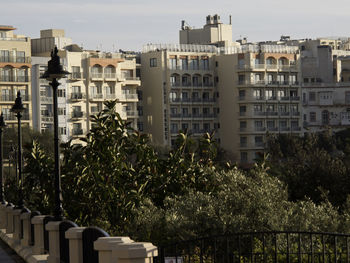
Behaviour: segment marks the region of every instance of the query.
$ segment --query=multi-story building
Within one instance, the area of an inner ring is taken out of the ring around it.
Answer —
[[[143,90],[144,114],[144,127],[146,132],[151,133],[154,144],[172,145],[179,131],[189,130],[191,134],[198,135],[215,130],[217,138],[221,145],[230,155],[233,160],[244,162],[252,162],[255,158],[257,152],[263,151],[267,132],[272,133],[302,133],[301,111],[300,58],[298,47],[282,45],[256,45],[231,42],[232,34],[219,34],[220,38],[212,34],[226,28],[231,29],[231,24],[224,28],[219,19],[208,16],[207,23],[203,29],[193,29],[182,26],[180,33],[180,41],[188,44],[172,45],[145,45],[141,59],[141,73]],[[198,45],[202,41],[210,45]]]
[[[41,31],[41,38],[32,40],[33,55],[38,56],[37,60],[49,59],[50,53],[53,48],[57,46],[59,50],[59,54],[65,70],[71,72],[67,79],[61,79],[58,93],[59,97],[59,105],[58,109],[59,119],[59,128],[63,140],[73,139],[73,142],[80,142],[78,139],[86,134],[90,130],[91,125],[89,116],[97,113],[102,110],[104,100],[118,100],[117,109],[123,119],[128,121],[133,128],[137,128],[137,105],[138,99],[136,90],[140,85],[140,81],[136,74],[136,60],[134,56],[125,55],[118,53],[107,53],[96,51],[84,50],[78,46],[72,43],[70,39],[64,36],[64,30],[51,29]],[[36,106],[36,109],[45,107],[52,108],[51,104],[46,102],[51,100],[42,96],[35,96],[40,99],[35,103],[42,106]],[[36,83],[43,83],[41,90],[48,88],[46,94],[50,95],[50,87],[46,86],[45,80],[38,80],[40,74],[36,74]],[[45,111],[41,110],[37,119],[51,121],[45,114],[53,111]],[[52,128],[52,122],[50,123],[45,123],[45,127]],[[40,64],[43,69],[46,67]]]
[[[22,120],[23,126],[32,126],[32,118],[31,114],[32,110],[31,95],[31,81],[30,77],[31,73],[31,47],[30,38],[23,36],[14,34],[15,27],[7,26],[0,25],[0,93],[1,91],[0,100],[0,109],[3,113],[6,121],[10,127],[16,124],[17,120],[14,114],[9,111],[13,105],[17,95],[17,92],[20,92],[23,104],[26,110],[23,114]]]
[[[220,54],[216,56],[217,72],[217,86],[220,93],[219,101],[220,115],[220,133],[221,147],[233,155],[230,157],[243,163],[251,162],[257,157],[257,153],[264,151],[267,133],[301,133],[301,108],[300,61],[298,48],[291,46],[267,45],[244,45],[237,48],[228,48],[221,50]]]
[[[152,135],[153,143],[161,145],[173,145],[179,131],[186,131],[196,136],[213,130],[218,128],[218,118],[217,89],[215,83],[215,65],[214,56],[216,48],[212,46],[198,45],[149,45],[144,47],[143,53],[141,56],[141,75],[143,91],[143,104],[144,126],[145,131]]]

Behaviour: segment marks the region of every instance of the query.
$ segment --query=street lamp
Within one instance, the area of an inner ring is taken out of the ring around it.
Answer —
[[[3,129],[7,126],[4,120],[3,113],[1,113],[0,118],[0,202],[1,204],[5,204],[4,197],[4,192],[3,175],[3,140],[2,135]]]
[[[18,121],[18,165],[19,185],[19,199],[18,208],[21,209],[24,207],[23,202],[23,188],[22,167],[22,144],[21,127],[21,123],[22,113],[25,109],[22,103],[22,99],[20,93],[20,91],[17,92],[17,97],[15,101],[15,103],[11,109],[11,112],[15,113]]]
[[[55,188],[55,203],[54,216],[55,220],[59,221],[63,219],[62,197],[61,192],[60,162],[59,149],[58,124],[58,116],[57,89],[60,84],[57,80],[65,77],[70,73],[62,69],[62,65],[60,63],[60,58],[58,55],[58,50],[56,46],[51,53],[51,59],[48,63],[48,69],[44,73],[41,78],[51,81],[49,84],[53,87],[53,96],[54,118],[54,142],[55,164],[55,178],[54,182]]]

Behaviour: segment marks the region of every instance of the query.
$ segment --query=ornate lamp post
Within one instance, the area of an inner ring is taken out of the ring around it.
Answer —
[[[0,202],[1,204],[5,204],[4,196],[4,192],[3,175],[3,140],[2,135],[3,129],[7,126],[4,120],[3,113],[1,113],[0,118]]]
[[[19,187],[19,199],[18,208],[21,209],[24,207],[23,202],[23,188],[22,167],[22,144],[21,127],[21,123],[22,113],[25,109],[22,103],[22,99],[20,95],[20,91],[18,91],[17,96],[15,103],[11,109],[11,112],[15,113],[18,121],[18,167]]]
[[[65,77],[70,73],[63,70],[60,64],[60,58],[58,55],[58,50],[56,46],[55,48],[51,53],[51,59],[48,63],[48,68],[41,78],[49,80],[51,85],[53,89],[53,96],[54,118],[54,142],[55,164],[55,175],[54,179],[55,191],[55,205],[54,216],[55,220],[59,221],[63,219],[62,197],[61,192],[61,187],[60,164],[59,148],[58,125],[58,114],[57,93],[57,89],[60,84],[57,80]]]

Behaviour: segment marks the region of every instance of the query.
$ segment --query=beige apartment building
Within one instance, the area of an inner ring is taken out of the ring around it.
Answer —
[[[17,95],[17,92],[20,91],[22,102],[26,110],[23,114],[22,121],[22,126],[32,126],[31,115],[32,110],[31,95],[31,47],[30,38],[23,36],[14,34],[15,27],[10,26],[0,25],[0,105],[0,109],[4,116],[5,120],[10,127],[13,127],[17,122],[17,117],[9,111],[13,105]]]
[[[220,54],[216,56],[218,84],[217,85],[220,92],[219,104],[220,112],[220,131],[221,147],[232,154],[231,158],[242,163],[251,163],[257,158],[258,154],[264,151],[267,133],[291,133],[300,134],[302,130],[301,108],[300,59],[298,48],[291,46],[267,45],[244,45],[238,48],[229,48],[222,50]]]
[[[79,139],[87,134],[91,128],[90,115],[96,114],[103,109],[103,102],[107,100],[118,100],[117,109],[123,119],[128,121],[133,128],[137,128],[137,122],[138,118],[137,107],[138,98],[136,90],[140,85],[139,77],[136,76],[136,61],[135,56],[120,54],[122,53],[108,53],[97,51],[84,50],[80,47],[72,43],[71,39],[65,37],[63,30],[51,29],[49,30],[42,30],[40,39],[32,39],[32,45],[33,55],[39,58],[48,58],[52,49],[57,46],[59,50],[59,55],[65,70],[71,73],[67,79],[62,79],[59,89],[59,104],[58,108],[59,116],[59,129],[63,140],[73,139],[73,143],[80,143]],[[47,89],[43,94],[50,94],[50,88],[47,84],[41,85],[40,90]],[[42,107],[46,99],[40,95],[39,103]],[[46,82],[39,79],[38,83]],[[37,111],[37,114],[42,114],[42,112]]]
[[[143,92],[144,130],[151,135],[154,143],[158,145],[173,145],[179,131],[186,131],[195,136],[199,136],[206,132],[210,132],[218,128],[218,118],[217,89],[215,83],[215,63],[214,59],[215,51],[215,47],[202,45],[183,45],[148,45],[144,47],[144,51],[141,56],[141,73]]]
[[[180,45],[145,45],[141,58],[141,72],[143,91],[144,121],[145,131],[151,134],[154,144],[172,146],[179,131],[189,131],[191,135],[200,136],[207,132],[215,131],[216,136],[222,148],[226,150],[232,160],[244,163],[252,163],[256,157],[257,153],[264,151],[265,142],[267,133],[291,133],[300,134],[302,130],[301,108],[300,59],[299,48],[294,46],[276,45],[241,44],[236,42],[232,42],[232,26],[223,27],[218,16],[208,16],[206,25],[201,29],[192,29],[181,24]],[[226,34],[219,34],[222,38],[213,37],[213,32],[219,32],[223,29],[227,30]],[[210,45],[199,45],[202,41]]]

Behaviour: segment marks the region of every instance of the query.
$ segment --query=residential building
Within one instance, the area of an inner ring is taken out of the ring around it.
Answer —
[[[195,136],[199,136],[206,132],[210,132],[218,128],[217,117],[218,113],[217,94],[217,88],[214,81],[215,73],[215,64],[214,57],[216,48],[212,46],[198,45],[183,45],[149,45],[145,46],[141,58],[141,75],[143,91],[143,102],[144,130],[152,136],[153,143],[160,145],[173,145],[179,131],[186,131]]]
[[[11,26],[0,25],[0,105],[0,109],[4,116],[5,120],[10,128],[17,124],[17,119],[15,115],[9,111],[13,105],[17,95],[17,92],[20,92],[25,110],[22,117],[22,126],[32,126],[32,118],[31,111],[32,113],[31,92],[31,45],[30,38],[23,36],[14,34],[15,27]]]
[[[64,35],[64,30],[51,29],[41,31],[41,38],[32,40],[33,55],[42,59],[42,57],[49,59],[51,50],[57,45],[64,69],[72,73],[65,79],[61,79],[60,91],[59,96],[61,98],[58,111],[59,112],[60,132],[63,140],[73,139],[73,143],[82,143],[79,139],[84,136],[91,128],[90,115],[98,114],[103,108],[103,102],[107,100],[118,100],[117,109],[122,119],[127,120],[133,128],[137,128],[138,119],[137,104],[138,100],[137,89],[140,85],[140,80],[136,75],[136,57],[119,53],[107,53],[98,51],[84,50],[80,47],[72,43],[72,41]],[[40,105],[46,105],[46,100],[42,95]],[[41,117],[37,119],[43,119],[45,111],[40,111]],[[37,83],[46,82],[42,80],[36,80]],[[48,122],[46,127],[53,127]],[[39,73],[35,78],[39,78]]]

